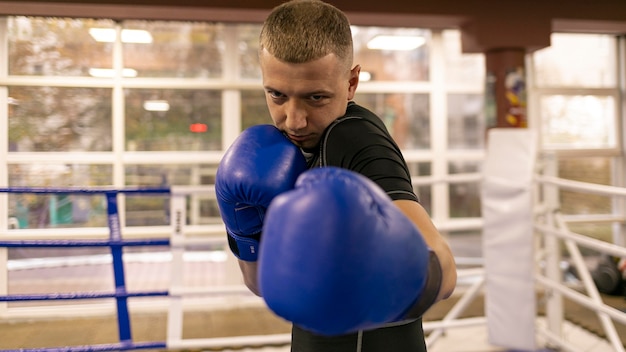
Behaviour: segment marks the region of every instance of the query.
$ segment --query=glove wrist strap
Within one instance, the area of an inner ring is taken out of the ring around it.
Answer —
[[[258,257],[258,250],[260,242],[261,233],[256,234],[248,236],[240,236],[227,231],[228,244],[231,250],[236,257],[241,260],[246,261],[252,262],[257,261]]]
[[[419,297],[413,305],[407,312],[404,317],[406,319],[412,319],[419,318],[435,303],[440,290],[443,275],[440,263],[436,254],[431,250],[429,253],[429,258],[428,275],[423,290]]]

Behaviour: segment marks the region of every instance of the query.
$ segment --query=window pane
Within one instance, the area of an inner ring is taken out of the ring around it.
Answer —
[[[446,30],[442,33],[444,48],[444,54],[446,62],[446,84],[455,85],[471,86],[477,89],[482,90],[485,78],[485,63],[484,54],[468,54],[462,53],[460,30]]]
[[[450,217],[453,218],[476,217],[481,217],[480,188],[478,183],[458,183],[456,184],[450,184],[449,191]]]
[[[477,263],[472,263],[464,265],[466,267],[482,267],[480,263],[483,256],[482,245],[482,230],[466,230],[464,231],[453,231],[448,233],[448,237],[450,246],[455,258],[469,259],[474,258],[478,259]],[[461,266],[462,261],[458,261],[457,267]]]
[[[193,90],[127,89],[125,93],[126,99],[126,151],[194,151],[221,150],[221,91]]]
[[[612,158],[606,157],[578,157],[576,158],[563,158],[559,160],[558,169],[558,177],[577,181],[586,182],[603,185],[612,185],[611,175],[613,174],[613,162]],[[612,214],[612,204],[611,197],[571,191],[561,190],[559,193],[560,209],[563,214],[570,215],[605,214]],[[613,231],[610,224],[606,223],[578,223],[574,222],[567,226],[573,231],[597,239],[613,243]]]
[[[237,25],[238,40],[238,44],[240,56],[240,72],[241,78],[248,79],[261,79],[261,72],[258,59],[258,45],[261,26],[259,25]]]
[[[84,227],[99,227],[106,226],[106,201],[104,195],[96,195],[90,196],[70,194],[9,194],[9,222],[13,227],[20,228]],[[41,164],[37,165],[9,165],[9,186],[14,187],[85,187],[104,186],[112,184],[112,167],[108,165],[52,164]]]
[[[430,131],[429,98],[428,94],[363,94],[357,93],[354,100],[361,105],[373,111],[382,119],[398,145],[403,149],[430,149]]]
[[[556,33],[551,35],[551,46],[537,51],[533,55],[535,70],[534,78],[537,86],[544,87],[552,86],[577,87],[594,87],[599,88],[616,86],[616,41],[615,36],[595,34],[570,34]]]
[[[451,161],[448,166],[448,173],[452,175],[455,174],[476,173],[481,172],[481,168],[482,164],[481,162],[471,161]]]
[[[542,120],[542,131],[543,147],[551,149],[566,149],[577,148],[581,149],[612,148],[616,146],[615,106],[614,98],[605,96],[577,95],[572,96],[560,95],[553,95],[540,97],[540,105]]]
[[[265,98],[264,90],[261,89],[253,91],[241,91],[241,99],[242,129],[245,129],[251,126],[261,124],[273,124],[273,123],[268,110]]]
[[[200,164],[201,165],[174,165],[170,166],[158,165],[130,165],[126,167],[126,185],[133,186],[168,187],[174,185],[213,185],[215,181],[215,173],[218,165]],[[154,196],[126,197],[126,226],[145,226],[166,225],[170,224],[169,213],[169,196]],[[190,224],[220,224],[221,220],[214,193],[208,193],[193,194],[188,197],[188,220]]]
[[[185,164],[173,165],[127,165],[125,171],[125,181],[127,186],[132,187],[167,187],[179,185],[185,186],[190,185],[213,185],[215,180],[215,173],[218,165],[206,164],[199,164],[189,165]]]
[[[407,166],[408,164],[409,171],[412,177],[423,176],[430,176],[432,175],[431,164],[430,162],[417,162],[407,161]]]
[[[612,185],[611,175],[613,174],[612,159],[607,157],[577,157],[575,158],[560,158],[558,166],[558,177],[578,181],[604,185]],[[564,190],[560,190],[561,211],[565,214],[611,214],[611,198],[606,196]]]
[[[429,59],[428,44],[430,40],[430,31],[422,29],[408,28],[397,28],[353,26],[352,31],[354,46],[354,63],[362,65],[362,73],[368,73],[371,80],[380,81],[429,81]],[[393,42],[395,38],[402,38],[410,40],[405,44],[396,48],[378,49],[370,48],[373,39],[382,36],[386,37],[383,42],[388,43]]]
[[[9,107],[9,150],[17,152],[90,151],[112,151],[111,94],[111,89],[87,88],[34,87],[9,87],[9,99],[11,103]]]
[[[416,193],[422,206],[430,213],[432,202],[432,194],[430,185],[414,185],[414,190]],[[432,175],[431,170],[431,162],[414,162],[408,161],[407,165],[412,178],[420,176],[428,176]]]
[[[480,183],[453,183],[449,185],[450,218],[477,217],[481,217],[480,187]],[[448,173],[452,174],[475,173],[480,172],[481,166],[481,162],[469,161],[454,161],[449,163],[448,168]]]
[[[112,29],[113,21],[109,20],[50,18],[24,17],[8,17],[9,59],[9,75],[64,76],[88,76],[92,68],[112,69],[112,43],[95,41],[90,35],[90,28],[105,28]]]
[[[429,186],[419,186],[417,187],[416,187],[415,191],[418,197],[420,203],[429,214],[432,210],[432,188]]]
[[[144,33],[138,40],[132,40],[131,36],[125,40],[123,31],[122,36],[125,68],[135,70],[138,77],[182,77],[205,78],[220,78],[222,74],[222,56],[224,49],[223,25],[211,23],[189,22],[141,21],[125,21],[123,25],[124,30],[136,31],[140,30],[144,32],[126,32],[130,33]],[[145,37],[149,40],[141,40]]]
[[[483,96],[474,94],[449,94],[447,99],[448,121],[448,144],[450,149],[483,149],[485,136],[485,124],[482,111],[483,107]]]

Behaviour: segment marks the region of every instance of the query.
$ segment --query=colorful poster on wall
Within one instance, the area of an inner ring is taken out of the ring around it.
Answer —
[[[525,73],[523,67],[517,67],[519,68],[507,70],[505,80],[506,111],[505,122],[511,127],[527,127],[527,102]]]

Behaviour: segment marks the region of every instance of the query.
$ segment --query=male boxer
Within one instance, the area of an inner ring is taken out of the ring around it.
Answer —
[[[259,54],[267,103],[275,127],[292,144],[301,150],[309,169],[321,169],[302,172],[298,157],[276,155],[280,169],[294,167],[285,178],[275,177],[278,187],[254,187],[268,168],[265,164],[269,157],[253,157],[247,174],[233,178],[228,171],[231,158],[225,159],[220,166],[216,183],[219,204],[233,250],[238,257],[244,280],[252,291],[264,297],[270,308],[292,322],[292,352],[414,352],[426,350],[421,315],[429,306],[453,293],[456,282],[456,266],[448,244],[438,232],[414,193],[408,169],[400,150],[376,115],[352,101],[359,81],[360,65],[354,65],[350,25],[345,15],[332,5],[316,0],[295,0],[279,5],[268,16],[261,31]],[[237,148],[237,141],[227,153],[237,156],[237,164],[243,164],[249,152]],[[229,185],[235,192],[221,192],[230,179],[247,180],[246,187]],[[254,207],[257,216],[237,218],[239,210]],[[364,211],[370,207],[385,209],[377,215]],[[241,256],[241,247],[256,254],[250,257]],[[318,310],[303,309],[308,304],[322,308]],[[255,225],[240,223],[253,217]],[[298,278],[298,282],[280,281],[285,278]],[[264,243],[263,231],[267,231],[268,243]],[[353,295],[355,302],[344,295]],[[249,203],[262,198],[261,203]],[[359,227],[358,222],[369,224]]]

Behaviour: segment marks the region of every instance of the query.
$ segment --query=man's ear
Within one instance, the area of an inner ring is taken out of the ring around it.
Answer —
[[[349,81],[349,85],[348,90],[349,88],[348,100],[352,100],[355,94],[359,81],[359,77],[361,69],[361,65],[356,65],[355,67],[350,70]]]

